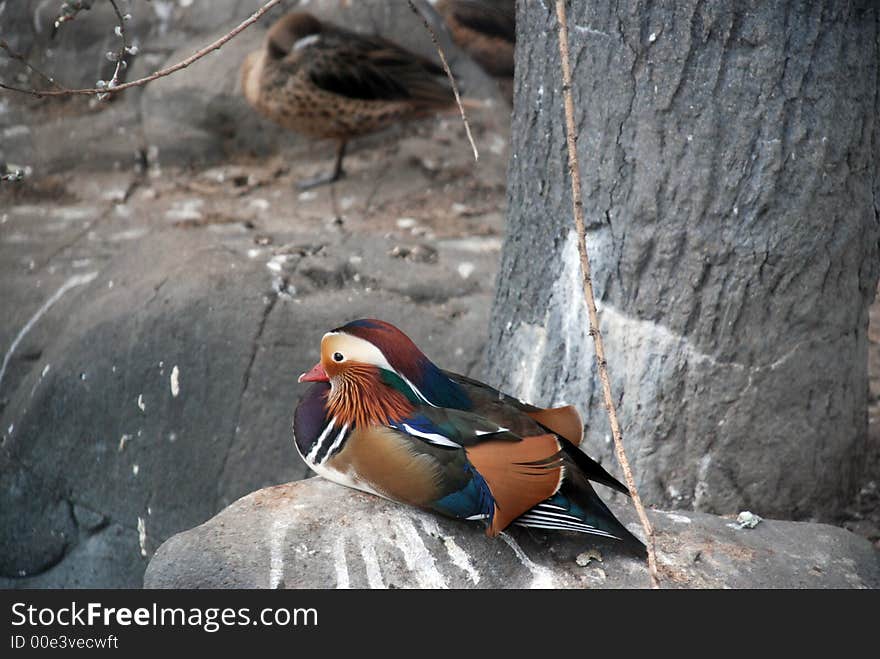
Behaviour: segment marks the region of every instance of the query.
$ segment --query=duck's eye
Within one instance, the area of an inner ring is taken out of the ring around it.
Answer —
[[[334,361],[338,362],[342,362],[344,360],[344,356],[339,352],[334,352],[333,357]]]

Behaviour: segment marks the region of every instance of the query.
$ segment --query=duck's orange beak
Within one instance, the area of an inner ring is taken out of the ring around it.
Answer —
[[[297,382],[329,382],[329,378],[320,361],[314,367],[307,372],[300,375]]]

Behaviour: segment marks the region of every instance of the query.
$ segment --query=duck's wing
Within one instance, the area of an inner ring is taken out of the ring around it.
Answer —
[[[413,53],[386,39],[363,35],[337,28],[309,37],[291,50],[290,62],[310,79],[311,83],[324,90],[347,98],[372,101],[408,101],[418,106],[441,107],[454,103],[453,92],[440,67],[428,59]]]
[[[473,412],[523,434],[524,417],[537,426],[532,434],[549,431],[565,439],[562,443],[562,449],[578,467],[588,479],[629,495],[627,487],[614,477],[598,463],[578,448],[583,437],[583,425],[576,408],[570,405],[556,408],[540,408],[521,401],[477,380],[452,372],[444,371],[445,375],[460,385],[471,400]]]
[[[410,416],[390,423],[392,427],[433,445],[455,449],[472,447],[487,441],[510,442],[519,442],[523,439],[510,429],[476,414],[456,409],[420,405],[415,407]]]
[[[583,437],[583,424],[579,414],[574,406],[569,405],[556,408],[541,408],[519,400],[477,380],[455,373],[444,371],[445,375],[463,387],[470,398],[475,411],[491,417],[502,415],[525,415],[546,428],[560,435],[575,445],[580,445]]]
[[[579,532],[620,540],[633,549],[640,550],[642,544],[615,517],[596,493],[575,459],[564,447],[570,443],[552,433],[518,436],[508,429],[478,415],[458,410],[426,406],[416,408],[411,416],[393,423],[389,429],[411,438],[411,443],[432,450],[435,459],[447,465],[435,497],[429,507],[439,512],[461,518],[484,518],[487,523],[487,534],[494,537],[512,523],[529,527]],[[438,457],[437,452],[452,454],[449,458]]]
[[[515,0],[450,0],[440,3],[437,7],[446,22],[455,41],[475,59],[490,75],[510,79],[514,73],[514,53],[516,36],[515,15]]]
[[[513,43],[516,35],[515,14],[515,0],[457,0],[450,3],[448,10],[460,24],[476,32]]]
[[[444,488],[444,496],[435,502],[433,507],[442,512],[454,512],[455,516],[471,518],[482,517],[487,519],[489,535],[495,536],[526,511],[554,494],[559,488],[564,477],[561,441],[553,434],[521,436],[493,421],[472,413],[454,409],[418,405],[409,417],[390,423],[391,428],[410,437],[414,442],[427,444],[434,449],[443,449],[463,454],[462,469],[469,475],[464,487]]]
[[[430,406],[416,407],[410,416],[387,425],[362,428],[338,427],[325,416],[327,383],[315,383],[304,395],[296,411],[294,421],[297,447],[308,464],[320,474],[347,486],[378,494],[402,503],[423,507],[454,518],[486,520],[488,536],[495,536],[512,523],[537,528],[580,532],[622,540],[626,544],[637,549],[642,545],[616,519],[594,491],[588,480],[564,449],[568,443],[551,433],[521,437],[491,420],[464,411]]]
[[[619,521],[586,481],[578,485],[567,479],[557,493],[527,511],[513,522],[514,525],[540,529],[568,531],[582,533],[618,540],[623,543],[626,549],[640,556],[644,556],[646,551],[645,545]]]

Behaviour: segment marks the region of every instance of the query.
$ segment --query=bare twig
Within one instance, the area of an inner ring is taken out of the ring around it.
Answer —
[[[22,89],[0,82],[0,88],[12,91],[29,94],[38,97],[48,97],[78,95],[105,94],[117,93],[133,87],[142,86],[159,78],[164,77],[185,68],[213,51],[218,49],[245,29],[257,21],[266,13],[282,1],[280,0],[270,0],[247,19],[229,32],[182,61],[153,73],[145,77],[110,88],[96,88],[53,90]]]
[[[578,248],[582,269],[584,297],[589,314],[590,334],[594,340],[598,369],[618,460],[624,472],[626,483],[645,533],[650,577],[653,588],[659,588],[653,528],[640,499],[630,465],[624,449],[621,430],[612,394],[602,336],[599,328],[598,315],[593,292],[589,259],[586,245],[580,170],[577,154],[577,131],[574,118],[575,112],[571,88],[572,84],[568,39],[568,26],[564,0],[556,0],[556,11],[558,23],[558,41],[562,66],[568,160],[574,216],[578,238]]]
[[[4,50],[10,58],[20,62],[31,71],[45,80],[45,81],[61,90],[65,89],[64,87],[55,81],[56,80],[28,62],[24,56],[13,50],[5,40],[0,39],[0,49]]]
[[[112,89],[118,86],[119,74],[127,65],[125,58],[128,48],[128,43],[127,34],[125,26],[126,19],[119,9],[116,0],[109,0],[110,3],[118,19],[119,23],[116,29],[116,33],[120,38],[120,46],[117,53],[108,52],[108,57],[114,57],[116,62],[116,66],[111,80],[107,83],[107,87]]]
[[[408,0],[409,8],[421,18],[425,27],[429,33],[440,58],[444,70],[451,84],[466,132],[467,137],[470,143],[476,162],[479,158],[479,154],[471,132],[470,126],[462,103],[456,81],[447,62],[445,55],[440,45],[436,35],[425,16],[418,10],[412,0]]]
[[[80,11],[90,10],[92,5],[93,0],[65,0],[62,5],[60,14],[56,19],[54,23],[52,36],[54,37],[56,31],[65,23],[76,19]]]

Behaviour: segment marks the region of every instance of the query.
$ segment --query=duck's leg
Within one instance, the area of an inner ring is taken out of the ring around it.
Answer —
[[[297,187],[301,190],[306,190],[323,185],[332,183],[345,176],[342,166],[343,159],[346,151],[347,141],[343,139],[339,141],[336,154],[336,158],[332,172],[298,182]]]
[[[347,140],[343,139],[339,141],[337,149],[336,158],[333,171],[331,177],[331,182],[337,180],[345,175],[342,166],[343,159],[345,155],[347,144]]]

